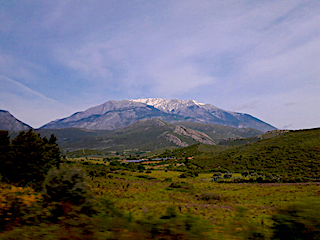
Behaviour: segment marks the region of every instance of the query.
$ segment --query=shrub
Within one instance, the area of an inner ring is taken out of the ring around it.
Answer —
[[[182,174],[179,176],[177,177],[181,178],[196,177],[198,176],[198,173],[193,171],[190,171],[186,172]]]
[[[220,172],[214,172],[212,181],[216,182],[219,181],[222,176],[222,173]]]
[[[172,178],[165,178],[164,182],[165,181],[168,182],[172,182]]]
[[[245,171],[244,171],[241,173],[242,177],[246,177],[250,174],[248,170],[247,170]]]
[[[222,195],[216,194],[209,192],[205,192],[207,193],[204,193],[199,196],[198,195],[198,199],[206,201],[215,200],[219,201],[220,200],[224,199],[224,197]]]
[[[204,240],[209,238],[207,233],[211,227],[209,222],[203,221],[196,217],[190,215],[186,215],[178,213],[174,207],[168,207],[165,214],[159,218],[157,218],[154,216],[149,216],[144,219],[141,219],[138,223],[134,225],[134,232],[135,236],[138,236],[137,239],[198,239],[202,239]]]
[[[223,177],[226,178],[231,178],[233,174],[231,173],[225,173]]]
[[[221,177],[222,175],[222,173],[220,172],[214,172],[213,177]]]
[[[189,190],[192,189],[192,185],[188,184],[190,183],[180,182],[174,182],[170,184],[169,188],[176,188]]]
[[[41,209],[41,203],[42,199],[40,194],[36,193],[34,190],[29,187],[25,188],[12,186],[7,187],[3,188],[0,187],[0,232],[4,230],[9,227],[26,224],[26,225],[33,224],[38,220],[39,215],[33,214]]]
[[[150,177],[147,175],[138,175],[135,177],[147,179]]]
[[[187,174],[184,173],[178,176],[180,178],[187,178]]]
[[[43,196],[45,201],[50,202],[63,202],[61,201],[69,202],[75,205],[80,205],[92,199],[91,189],[89,185],[86,180],[86,172],[81,168],[77,165],[70,166],[66,165],[61,165],[60,169],[54,168],[49,171],[43,185]]]
[[[84,170],[77,165],[67,166],[69,165],[63,165],[58,169],[54,168],[49,171],[43,185],[43,192],[42,190],[44,201],[53,205],[53,217],[56,218],[71,212],[76,214],[77,213],[83,213],[90,214],[95,212],[93,209],[93,196],[91,188],[87,182],[86,178],[86,174]]]
[[[278,209],[277,213],[271,218],[274,222],[274,228],[273,226],[274,234],[273,239],[297,240],[302,239],[306,239],[311,240],[320,238],[320,217],[319,219],[320,212],[320,208],[319,201],[309,201],[311,202],[299,203],[290,205],[284,208]]]

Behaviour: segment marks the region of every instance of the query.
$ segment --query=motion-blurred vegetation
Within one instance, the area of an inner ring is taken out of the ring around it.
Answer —
[[[312,130],[283,133],[260,139],[253,143],[232,147],[199,145],[163,152],[162,157],[175,157],[164,161],[129,163],[116,160],[108,161],[86,158],[80,160],[67,158],[60,161],[60,152],[54,135],[47,139],[32,131],[22,132],[11,142],[6,131],[0,131],[0,164],[1,168],[0,199],[0,239],[320,239],[320,193],[317,173],[319,156],[319,129]],[[7,170],[16,176],[9,176]],[[297,169],[301,167],[304,173]]]

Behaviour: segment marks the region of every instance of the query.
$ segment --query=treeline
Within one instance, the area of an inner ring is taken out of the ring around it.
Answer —
[[[59,147],[57,143],[57,138],[52,134],[49,139],[43,136],[43,138],[32,130],[26,131],[21,131],[14,139],[10,140],[9,133],[8,131],[0,131],[0,175],[3,181],[19,186],[24,186],[29,185],[37,189],[40,189],[47,173],[53,167],[59,167],[61,155]]]

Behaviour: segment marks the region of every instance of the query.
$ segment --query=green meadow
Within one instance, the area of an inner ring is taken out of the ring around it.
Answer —
[[[58,148],[53,135],[49,140],[29,131],[10,141],[4,132],[2,136],[2,141],[0,197],[0,239],[223,239],[320,239],[320,183],[317,179],[317,171],[308,168],[310,163],[300,163],[290,156],[280,153],[278,147],[273,154],[280,160],[282,155],[289,161],[293,160],[296,165],[306,167],[302,177],[293,178],[294,174],[301,173],[295,167],[293,172],[284,167],[285,174],[281,175],[281,171],[266,172],[268,168],[245,169],[238,157],[238,164],[231,163],[241,153],[247,164],[251,156],[250,147],[260,151],[263,160],[274,162],[271,156],[268,160],[263,149],[271,152],[273,141],[282,143],[285,150],[289,141],[291,151],[296,153],[296,146],[303,149],[300,157],[312,156],[318,162],[317,134],[312,130],[309,138],[303,133],[299,132],[300,136],[291,133],[277,136],[277,139],[268,138],[260,140],[252,145],[238,145],[233,151],[228,147],[197,145],[182,149],[164,151],[162,156],[173,155],[174,159],[147,164],[141,163],[126,163],[122,161],[106,161],[102,158],[89,157],[75,158],[65,158],[59,162],[56,155]],[[24,168],[18,168],[22,158],[34,163],[33,159],[37,159],[37,164],[29,164]],[[4,169],[12,173],[21,171],[14,177],[2,170]],[[31,147],[36,150],[37,155],[28,152]],[[228,155],[224,165],[221,159]],[[198,163],[203,159],[202,164],[209,163],[203,167]],[[306,142],[300,141],[301,133]],[[252,165],[256,166],[255,159]]]

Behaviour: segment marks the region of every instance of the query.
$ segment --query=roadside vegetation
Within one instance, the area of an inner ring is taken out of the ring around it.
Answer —
[[[11,141],[7,131],[0,131],[0,239],[287,239],[320,239],[320,185],[318,171],[320,154],[319,149],[319,129],[313,130],[283,133],[248,144],[233,146],[210,146],[197,144],[186,148],[176,149],[168,149],[162,153],[150,157],[158,158],[173,157],[165,161],[129,163],[119,159],[110,159],[87,156],[76,158],[65,157],[60,159],[61,154],[54,135],[47,139],[32,131],[22,132]],[[15,176],[10,177],[8,171]]]

